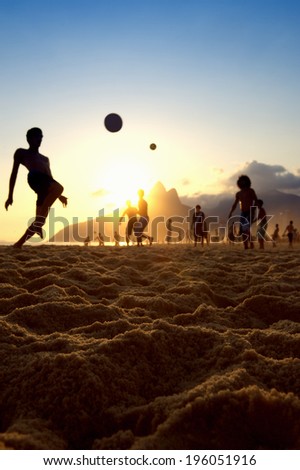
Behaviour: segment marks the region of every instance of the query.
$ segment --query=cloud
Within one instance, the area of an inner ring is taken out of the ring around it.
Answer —
[[[224,169],[223,168],[219,168],[215,167],[212,169],[213,173],[220,175],[224,173]]]
[[[181,182],[182,186],[188,186],[190,184],[190,180],[188,178],[184,178]]]
[[[100,189],[92,193],[92,196],[95,197],[103,197],[107,195],[108,193],[108,191],[104,189]]]
[[[199,203],[209,209],[216,206],[219,203],[220,199],[225,197],[230,198],[236,193],[238,189],[236,184],[237,180],[241,174],[246,174],[250,177],[253,187],[258,195],[264,193],[274,190],[294,194],[300,196],[300,169],[294,174],[286,170],[285,166],[279,165],[271,165],[254,161],[246,164],[236,172],[227,178],[220,178],[219,183],[216,187],[217,191],[213,194],[205,194],[200,191],[191,195],[181,195],[180,199],[182,203],[192,207]]]
[[[254,189],[259,192],[265,192],[271,190],[292,191],[296,193],[300,191],[300,176],[299,176],[287,171],[285,167],[281,165],[270,165],[254,161],[250,162],[252,163],[247,163],[243,169],[229,177],[227,181],[228,186],[236,186],[236,181],[241,174],[247,174],[250,178]]]

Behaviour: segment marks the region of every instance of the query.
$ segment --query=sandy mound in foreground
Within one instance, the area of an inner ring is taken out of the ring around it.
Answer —
[[[300,449],[300,293],[300,249],[279,248],[244,252],[240,247],[214,246],[196,250],[190,245],[139,247],[109,247],[45,246],[26,246],[22,251],[0,246],[0,448],[29,449]]]

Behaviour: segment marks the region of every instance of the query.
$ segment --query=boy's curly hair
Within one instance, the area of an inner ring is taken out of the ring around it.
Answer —
[[[238,178],[237,182],[237,186],[241,189],[250,188],[251,186],[251,182],[250,178],[246,175],[242,175]]]

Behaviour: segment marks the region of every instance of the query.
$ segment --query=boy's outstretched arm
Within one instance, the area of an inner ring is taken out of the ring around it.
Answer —
[[[14,161],[12,170],[9,183],[9,193],[7,201],[5,203],[5,207],[7,211],[10,204],[11,206],[13,202],[13,193],[17,177],[19,167],[20,163],[20,157],[18,153],[18,151],[16,151],[14,157]]]

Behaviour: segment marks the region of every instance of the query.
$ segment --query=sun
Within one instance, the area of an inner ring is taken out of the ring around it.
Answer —
[[[112,208],[124,208],[126,205],[126,201],[130,200],[133,206],[137,204],[138,197],[137,193],[140,188],[144,189],[145,193],[149,191],[153,185],[153,181],[150,169],[146,162],[138,159],[129,159],[116,160],[101,171],[101,185],[105,191],[103,198],[103,202]]]

